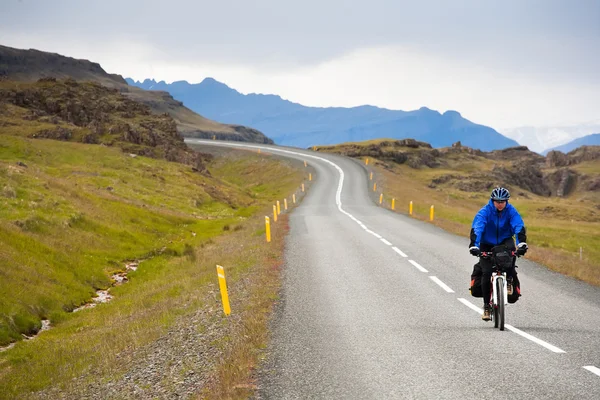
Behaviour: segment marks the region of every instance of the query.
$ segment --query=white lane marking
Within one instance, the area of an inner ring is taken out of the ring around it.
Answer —
[[[408,260],[409,262],[410,263],[422,272],[428,273],[427,272],[429,271],[414,261],[412,260]]]
[[[392,247],[393,250],[400,255],[405,258],[409,257],[399,249],[398,248],[394,246],[395,247]]]
[[[473,304],[467,300],[463,298],[458,298],[459,301],[468,307],[480,314],[484,313],[483,312],[482,308],[480,308]]]
[[[513,325],[505,324],[505,328],[506,328],[538,344],[539,344],[556,353],[566,353],[563,350],[531,335],[512,326]],[[458,298],[459,301],[479,314],[482,314],[483,310],[473,304],[467,300],[463,298]],[[600,369],[597,369],[600,376]],[[583,367],[587,369],[587,367]],[[595,373],[597,372],[591,371]],[[596,367],[589,367],[594,368]]]
[[[584,366],[583,368],[599,376],[600,376],[600,368],[598,368],[594,366]]]
[[[245,144],[227,143],[222,142],[218,144],[232,147],[253,148],[258,148],[281,153],[292,154],[298,156],[306,157],[320,160],[331,165],[339,171],[340,178],[336,194],[336,203],[338,207],[338,210],[350,218],[358,222],[365,230],[367,232],[373,235],[378,239],[382,239],[382,236],[370,230],[353,216],[342,208],[341,193],[342,192],[345,174],[341,167],[329,160],[318,156],[286,150],[262,146],[249,146]],[[201,140],[187,139],[185,141],[193,143],[203,143]],[[215,144],[209,142],[205,144],[209,144]]]
[[[391,245],[391,243],[385,239],[383,238],[379,239],[385,244],[389,246]]]
[[[454,293],[454,291],[448,286],[438,278],[435,276],[429,276],[430,280],[431,279],[448,293]]]
[[[546,348],[556,353],[565,353],[565,351],[559,348],[533,336],[512,326],[513,325],[505,324],[505,327],[510,330]]]

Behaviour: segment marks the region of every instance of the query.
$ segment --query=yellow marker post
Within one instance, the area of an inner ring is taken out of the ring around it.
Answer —
[[[368,157],[367,159],[366,157],[365,164],[368,165],[369,161]]]
[[[313,146],[313,151],[316,151],[316,146]]]
[[[216,140],[216,135],[213,135],[213,140]]]
[[[382,204],[383,196],[382,192],[380,195],[379,204]]]
[[[262,153],[261,152],[261,149],[258,149],[258,154]]]
[[[304,161],[304,166],[307,167],[307,163],[308,162]]]
[[[229,301],[227,290],[225,275],[223,267],[217,264],[217,271],[220,289],[223,307],[225,315],[227,316],[231,313]]]
[[[274,222],[277,222],[277,210],[276,205],[273,205],[273,216]]]
[[[373,176],[373,172],[371,172],[370,175],[370,180],[372,180]]]
[[[413,213],[413,203],[414,202],[410,201],[409,206],[409,215],[412,215]]]
[[[296,199],[295,192],[292,196],[293,201],[294,205],[296,203]]]
[[[377,186],[375,182],[373,186],[373,191],[376,191],[376,186]]]
[[[305,192],[305,187],[303,182],[302,185],[302,192]]]
[[[281,214],[281,209],[279,200],[277,200],[277,213],[278,215]]]
[[[312,181],[312,173],[309,173],[309,181]]]
[[[287,200],[288,199],[284,199],[284,209],[286,210],[288,209]]]
[[[430,221],[433,221],[434,219],[434,205],[431,205],[430,210]]]
[[[392,210],[395,210],[395,198],[392,199],[392,204],[391,206]]]
[[[267,243],[271,242],[271,237],[270,224],[270,220],[268,216],[265,216],[266,237],[266,239]]]

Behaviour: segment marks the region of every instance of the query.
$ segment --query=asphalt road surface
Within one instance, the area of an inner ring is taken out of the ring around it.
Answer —
[[[431,225],[377,206],[369,197],[367,171],[358,162],[342,157],[288,148],[224,142],[185,140],[213,145],[259,147],[284,156],[307,160],[316,171],[310,192],[290,216],[290,233],[286,243],[282,297],[272,323],[273,335],[266,361],[260,372],[258,399],[401,399],[504,399],[600,399],[600,289],[550,271],[544,267],[522,258],[517,261],[523,297],[515,304],[507,306],[505,332],[480,319],[482,299],[470,297],[468,287],[469,277],[476,259],[468,254],[468,239],[451,234]]]

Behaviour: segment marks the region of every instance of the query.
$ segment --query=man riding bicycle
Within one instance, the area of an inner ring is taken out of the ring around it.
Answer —
[[[470,237],[469,253],[475,256],[480,256],[482,251],[488,252],[498,245],[504,245],[511,251],[515,250],[515,242],[512,237],[516,236],[517,255],[522,256],[529,250],[526,241],[526,230],[523,220],[515,207],[508,203],[510,196],[509,191],[501,186],[492,190],[489,202],[476,215],[473,221]],[[486,258],[479,258],[482,271],[481,287],[483,296],[484,308],[482,319],[486,321],[491,320],[490,295],[493,260]],[[514,259],[511,267],[506,271],[508,282],[512,281],[516,276]]]

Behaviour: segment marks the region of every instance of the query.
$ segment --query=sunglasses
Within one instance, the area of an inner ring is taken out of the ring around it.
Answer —
[[[492,200],[496,203],[500,203],[498,204],[506,203],[506,200]]]

